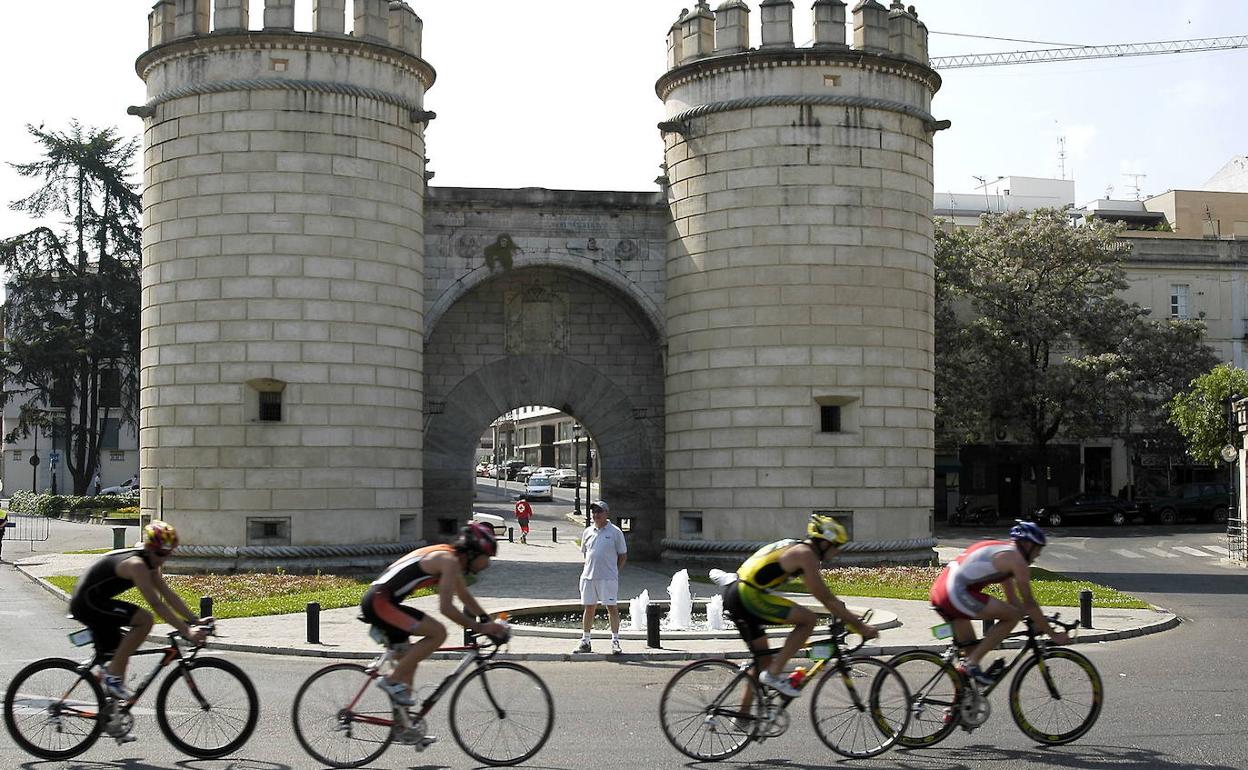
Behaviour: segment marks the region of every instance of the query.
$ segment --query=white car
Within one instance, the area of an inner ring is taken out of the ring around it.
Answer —
[[[553,499],[552,487],[550,478],[542,475],[534,475],[529,478],[525,488],[525,498],[531,501],[540,499],[550,501]]]
[[[138,481],[137,476],[133,476],[121,484],[104,488],[100,490],[99,495],[119,495],[136,494],[138,491]]]
[[[579,482],[579,477],[576,471],[569,469],[560,469],[550,477],[553,485],[560,487],[576,487]]]
[[[503,518],[498,515],[485,512],[474,511],[472,517],[472,521],[477,522],[484,522],[490,525],[494,530],[496,537],[504,537],[507,533],[507,526]]]

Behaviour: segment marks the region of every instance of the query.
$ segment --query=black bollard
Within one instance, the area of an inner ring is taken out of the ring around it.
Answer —
[[[113,534],[113,550],[118,550],[126,548],[126,527],[122,526],[116,526],[112,528]]]
[[[647,605],[646,610],[647,646],[651,648],[661,648],[660,631],[660,627],[663,608],[657,604],[652,603]]]
[[[552,527],[552,542],[558,542],[557,539],[557,529],[556,527]]]
[[[1092,629],[1092,602],[1093,594],[1091,590],[1086,589],[1079,591],[1080,607],[1080,627],[1088,629]]]
[[[508,542],[514,542],[514,527],[508,527]]]
[[[201,597],[199,604],[199,618],[211,617],[213,614],[213,598],[209,596]]]
[[[308,644],[320,644],[319,627],[319,616],[321,607],[318,602],[309,602],[306,606],[307,640]]]

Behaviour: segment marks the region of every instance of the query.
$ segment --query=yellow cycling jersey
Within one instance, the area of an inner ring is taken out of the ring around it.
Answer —
[[[783,539],[764,546],[752,554],[737,571],[738,579],[749,585],[762,590],[770,589],[778,586],[797,573],[789,573],[784,571],[779,562],[785,551],[791,546],[802,542],[796,539]]]

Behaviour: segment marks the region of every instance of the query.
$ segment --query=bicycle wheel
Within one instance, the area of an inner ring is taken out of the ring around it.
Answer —
[[[811,718],[817,735],[832,751],[849,758],[864,758],[878,755],[894,745],[905,730],[909,716],[909,692],[902,677],[887,663],[865,656],[857,656],[831,664],[816,685],[810,702]]]
[[[962,685],[959,674],[938,655],[924,650],[911,650],[893,657],[889,662],[906,683],[910,696],[910,722],[898,739],[898,744],[905,747],[918,748],[935,745],[947,737],[958,725],[958,706]]]
[[[676,673],[666,686],[661,696],[659,709],[661,726],[669,742],[681,753],[695,760],[717,760],[732,756],[740,752],[756,734],[763,709],[762,698],[755,680],[737,666],[725,660],[705,660],[689,664]]]
[[[1041,656],[1033,656],[1022,665],[1011,684],[1009,700],[1013,718],[1022,732],[1039,743],[1057,745],[1068,743],[1084,735],[1098,719],[1103,703],[1103,687],[1100,675],[1090,660],[1078,652],[1063,648],[1047,649]]]
[[[307,753],[319,762],[338,768],[358,767],[373,761],[383,753],[393,739],[394,714],[390,698],[373,684],[373,679],[364,667],[353,664],[336,664],[321,669],[306,680],[297,693],[292,706],[292,720],[296,738]]]
[[[477,761],[491,765],[511,765],[527,760],[538,752],[549,738],[554,722],[553,700],[549,690],[539,676],[526,667],[511,662],[492,662],[477,667],[460,682],[453,693],[449,708],[449,724],[454,739],[467,754]]]
[[[156,718],[162,732],[172,745],[184,753],[197,758],[218,758],[234,752],[246,742],[255,728],[258,716],[258,698],[253,684],[244,672],[229,661],[213,658],[203,658],[188,662],[172,671],[161,684],[156,701]]]
[[[21,670],[11,682],[5,694],[4,717],[7,728],[14,741],[27,752],[44,759],[57,760],[72,758],[87,750],[98,738],[104,726],[103,707],[105,700],[101,687],[91,674],[84,675],[78,670],[80,664],[67,659],[53,658],[34,662]]]

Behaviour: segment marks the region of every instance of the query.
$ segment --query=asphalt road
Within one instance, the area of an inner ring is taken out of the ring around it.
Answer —
[[[1212,527],[1144,528],[1117,529],[1072,528],[1057,533],[1041,564],[1129,590],[1156,604],[1180,613],[1187,621],[1177,629],[1159,635],[1080,648],[1099,666],[1106,685],[1106,705],[1099,722],[1087,736],[1067,748],[1043,749],[1030,744],[1013,725],[1002,693],[994,696],[995,713],[984,727],[971,734],[959,732],[934,749],[889,753],[877,759],[853,762],[854,766],[943,770],[998,767],[1133,768],[1248,768],[1248,678],[1243,675],[1243,638],[1248,628],[1248,571],[1180,550],[1175,558],[1124,555],[1148,548],[1205,550],[1219,541]],[[690,766],[664,742],[657,724],[657,698],[678,664],[610,663],[532,663],[554,693],[558,720],[550,742],[528,766],[547,768],[662,768]],[[35,762],[0,735],[0,767],[150,770],[274,770],[317,767],[295,743],[289,727],[289,707],[298,684],[326,661],[227,653],[256,680],[263,710],[257,733],[237,757],[215,761],[191,761],[175,753],[160,734],[149,711],[139,713],[138,742],[119,747],[104,739],[79,760],[62,763]],[[77,655],[64,636],[76,626],[63,618],[64,607],[5,565],[0,572],[0,685],[28,662],[44,655]],[[811,768],[831,766],[839,761],[814,736],[804,702],[793,709],[793,725],[786,735],[750,748],[718,766],[732,768]],[[373,768],[461,768],[474,766],[448,736],[442,702],[430,727],[443,740],[419,755],[411,747],[393,746]],[[979,534],[972,530],[942,531],[947,546],[963,546]],[[422,669],[422,681],[447,673],[448,663],[433,663]],[[557,503],[541,515],[560,516],[568,507]]]

